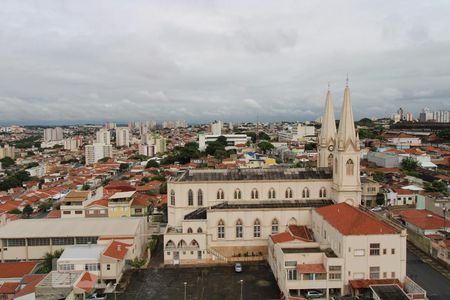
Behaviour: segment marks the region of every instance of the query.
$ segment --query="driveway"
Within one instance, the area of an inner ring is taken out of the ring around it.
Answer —
[[[243,265],[243,273],[235,273],[233,266],[199,267],[186,268],[182,267],[151,268],[137,272],[132,276],[130,284],[124,294],[117,294],[117,299],[123,300],[140,299],[184,299],[185,288],[183,283],[186,282],[186,299],[189,300],[223,300],[228,299],[233,300],[240,299],[241,295],[241,285],[240,280],[243,280],[242,285],[242,289],[243,299],[279,299],[280,292],[270,269],[265,263],[260,265]]]

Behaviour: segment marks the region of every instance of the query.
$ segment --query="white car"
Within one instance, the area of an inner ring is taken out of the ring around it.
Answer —
[[[107,299],[106,294],[95,293],[87,298],[85,299],[92,300],[105,300]]]
[[[324,293],[323,293],[319,291],[313,290],[311,290],[307,292],[306,297],[308,299],[323,298],[325,296]]]
[[[378,206],[376,207],[375,207],[371,209],[369,209],[373,212],[379,212],[383,210],[383,207],[382,206]]]
[[[240,263],[236,263],[234,267],[236,273],[241,273],[242,271],[242,265]]]

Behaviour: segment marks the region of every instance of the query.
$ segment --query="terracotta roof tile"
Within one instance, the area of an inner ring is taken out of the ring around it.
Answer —
[[[306,274],[309,273],[326,273],[326,270],[323,264],[298,264],[297,267],[297,271],[300,273]]]
[[[128,251],[128,247],[132,245],[113,240],[103,253],[103,255],[114,258],[119,259],[123,259]]]
[[[351,280],[349,281],[353,289],[369,288],[370,285],[389,284],[397,284],[400,286],[402,285],[398,279],[362,279],[360,280]]]
[[[418,227],[422,229],[441,229],[444,225],[444,218],[430,211],[426,210],[405,210],[398,213],[405,221]]]
[[[37,262],[9,262],[7,263],[0,263],[0,278],[21,278],[25,275],[30,273],[35,269],[38,264]]]
[[[338,203],[340,204],[331,205],[319,208],[315,210],[321,216],[332,226],[344,235],[368,235],[391,234],[396,234],[397,230],[389,225],[377,219],[368,213],[361,211],[361,210],[346,203]]]
[[[19,286],[20,284],[20,282],[5,282],[0,285],[0,294],[14,294]]]

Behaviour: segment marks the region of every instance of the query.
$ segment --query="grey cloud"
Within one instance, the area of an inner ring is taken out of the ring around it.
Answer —
[[[416,114],[424,105],[434,109],[449,109],[450,43],[448,36],[450,3],[416,1],[347,1],[345,5],[336,1],[250,1],[60,1],[11,1],[2,1],[0,12],[0,121],[6,123],[16,122],[27,123],[50,120],[59,122],[149,119],[186,119],[190,121],[232,120],[254,120],[258,111],[261,120],[308,120],[317,118],[322,112],[327,83],[330,81],[337,117],[340,109],[346,73],[350,73],[350,82],[356,118],[389,115],[400,106]]]

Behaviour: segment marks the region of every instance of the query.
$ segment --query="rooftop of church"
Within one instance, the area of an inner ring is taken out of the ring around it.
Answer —
[[[172,182],[191,182],[214,181],[236,181],[271,180],[302,180],[312,179],[316,180],[325,179],[332,179],[332,170],[329,168],[287,168],[252,169],[234,169],[230,170],[226,169],[204,170],[192,170],[186,171],[171,179]]]
[[[222,203],[212,206],[211,209],[247,209],[270,208],[274,209],[279,208],[314,208],[326,206],[331,205],[334,203],[332,200],[322,199],[310,199],[306,200],[268,200],[260,201],[230,202],[226,201]]]

